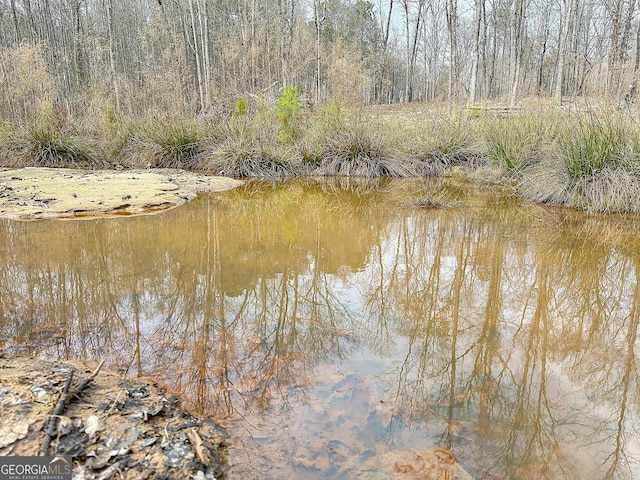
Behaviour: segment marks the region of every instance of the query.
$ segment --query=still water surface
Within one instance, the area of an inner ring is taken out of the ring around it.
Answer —
[[[108,366],[133,375],[157,376],[183,395],[191,409],[222,419],[230,432],[229,479],[302,478],[422,478],[543,479],[640,478],[639,316],[640,312],[640,218],[596,215],[526,205],[505,195],[449,181],[315,182],[309,180],[274,183],[250,182],[241,189],[201,196],[190,204],[152,216],[69,221],[0,222],[0,346],[49,357],[105,359]],[[415,204],[426,199],[445,202],[442,208],[417,208]]]

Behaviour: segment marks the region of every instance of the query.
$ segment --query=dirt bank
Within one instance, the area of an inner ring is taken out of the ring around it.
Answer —
[[[97,365],[78,362],[51,362],[24,356],[11,355],[0,350],[0,456],[49,455],[69,455],[73,460],[73,479],[81,480],[117,478],[126,479],[190,479],[203,480],[219,478],[224,474],[223,450],[225,431],[212,421],[195,417],[180,410],[178,400],[154,382],[128,378],[99,369]]]
[[[231,189],[241,185],[241,181],[179,170],[165,169],[130,170],[82,170],[47,168],[25,168],[0,171],[0,217],[19,219],[64,218],[84,216],[133,214],[148,213],[178,206],[194,198],[198,193]]]

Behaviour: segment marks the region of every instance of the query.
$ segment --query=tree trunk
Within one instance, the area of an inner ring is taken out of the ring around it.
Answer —
[[[419,41],[421,32],[421,25],[423,17],[423,9],[425,5],[425,0],[419,0],[417,6],[417,10],[415,14],[414,24],[411,20],[411,15],[410,2],[407,0],[403,0],[403,4],[405,15],[406,62],[405,67],[405,92],[404,99],[407,103],[413,101],[414,81],[415,69],[417,57]]]
[[[448,103],[449,115],[452,111],[452,104],[455,87],[458,81],[458,65],[457,42],[458,37],[457,30],[457,0],[447,0],[447,4],[446,13],[450,47],[450,64],[449,71],[448,94]]]
[[[316,32],[316,100],[316,104],[320,104],[321,94],[321,24],[323,20],[320,16],[320,8],[321,0],[314,0],[314,20]]]
[[[548,40],[549,34],[549,30],[550,10],[547,10],[544,18],[543,29],[543,37],[539,55],[538,59],[537,80],[537,95],[541,95],[543,87],[544,81],[544,65],[547,49]]]
[[[113,14],[113,0],[107,0],[106,10],[107,10],[108,33],[109,37],[109,51],[110,69],[111,81],[114,95],[115,107],[118,112],[121,112],[121,107],[119,90],[117,78],[116,67],[115,33],[115,30]]]
[[[478,80],[478,72],[480,56],[480,37],[482,13],[485,7],[485,0],[475,0],[475,6],[473,24],[472,62],[469,95],[469,106],[473,107],[476,102],[476,95]]]
[[[562,14],[558,53],[558,57],[556,65],[556,72],[554,97],[560,106],[562,103],[562,100],[565,76],[565,67],[568,54],[570,50],[569,42],[570,34],[572,28],[574,16],[577,9],[577,4],[578,0],[563,0],[562,5]]]
[[[16,9],[16,7],[15,0],[11,0],[10,4],[12,13],[12,17],[14,25],[14,42],[17,47],[20,43],[20,41],[19,24]]]
[[[197,27],[193,5],[193,0],[189,0],[189,10],[191,22],[192,45],[191,46],[195,58],[196,78],[198,87],[200,112],[204,111],[205,107],[204,88],[204,82],[202,73],[201,56],[197,31]]]
[[[514,5],[514,10],[512,15],[511,28],[510,63],[510,80],[511,90],[509,103],[511,107],[515,107],[520,83],[522,57],[523,51],[523,46],[525,30],[525,17],[526,5],[525,0],[515,0]]]
[[[640,68],[640,24],[639,24],[636,31],[636,50],[634,66],[634,72],[637,72]]]

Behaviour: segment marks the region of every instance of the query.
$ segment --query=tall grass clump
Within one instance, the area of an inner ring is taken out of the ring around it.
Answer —
[[[637,127],[618,117],[588,115],[565,119],[559,128],[557,137],[551,146],[550,155],[542,161],[538,167],[527,170],[518,187],[519,194],[538,202],[563,205],[594,212],[609,212],[640,211],[640,171],[638,167],[640,156],[640,144]]]
[[[617,168],[628,164],[630,150],[629,146],[634,144],[629,133],[629,128],[621,120],[610,117],[606,118],[600,118],[590,116],[569,119],[559,135],[557,143],[557,154],[564,164],[571,179],[577,181],[586,176],[590,176],[599,171],[606,168]]]
[[[78,131],[67,118],[63,111],[56,111],[50,103],[42,105],[36,118],[19,126],[7,125],[0,132],[0,165],[6,167],[60,167],[91,168],[103,166],[106,161],[99,155],[97,146],[90,135]]]
[[[406,177],[415,176],[416,172],[409,163],[398,157],[393,150],[389,137],[382,132],[380,128],[365,122],[358,122],[350,123],[346,122],[342,127],[326,135],[322,145],[322,153],[315,174],[328,176],[379,177],[383,176],[398,177]]]
[[[441,176],[454,167],[469,167],[474,168],[478,166],[482,157],[473,131],[469,122],[463,122],[459,119],[451,118],[435,117],[426,127],[418,127],[406,137],[401,140],[407,153],[405,157],[407,162],[414,163],[414,168],[418,168],[418,174],[426,176]]]
[[[254,110],[250,114],[248,106],[240,109],[237,102],[235,113],[225,121],[209,129],[206,135],[206,148],[202,155],[201,168],[216,174],[239,178],[250,177],[259,177],[270,178],[296,175],[295,161],[297,157],[295,143],[290,137],[282,135],[282,125],[278,108],[265,97],[258,97]]]
[[[296,142],[297,152],[300,162],[300,173],[313,173],[318,166],[320,166],[325,148],[329,138],[336,136],[338,132],[344,130],[346,125],[346,116],[343,107],[338,99],[333,98],[321,105],[306,123],[306,127]]]
[[[484,124],[484,136],[489,164],[500,172],[504,177],[511,178],[517,177],[526,169],[537,163],[546,152],[546,145],[552,143],[556,135],[555,124],[552,117],[545,118],[536,115],[527,117],[505,118],[492,118]]]
[[[200,129],[198,123],[191,119],[184,120],[171,118],[162,120],[156,118],[131,126],[128,130],[123,148],[120,152],[120,161],[124,166],[136,168],[148,167],[165,168],[176,168],[197,169],[202,149]]]
[[[218,133],[217,143],[210,146],[205,154],[206,159],[201,162],[203,169],[215,174],[239,178],[261,177],[268,178],[290,176],[296,173],[289,160],[293,155],[291,150],[273,141],[263,141],[253,128],[260,128],[250,124],[243,128],[239,128],[231,123],[223,126]]]

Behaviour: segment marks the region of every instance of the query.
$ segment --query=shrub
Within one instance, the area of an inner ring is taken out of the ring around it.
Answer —
[[[298,124],[301,113],[302,103],[296,87],[286,87],[277,100],[276,109],[278,118],[280,122],[280,130],[276,139],[282,143],[286,143],[296,139],[300,136],[300,127]]]

